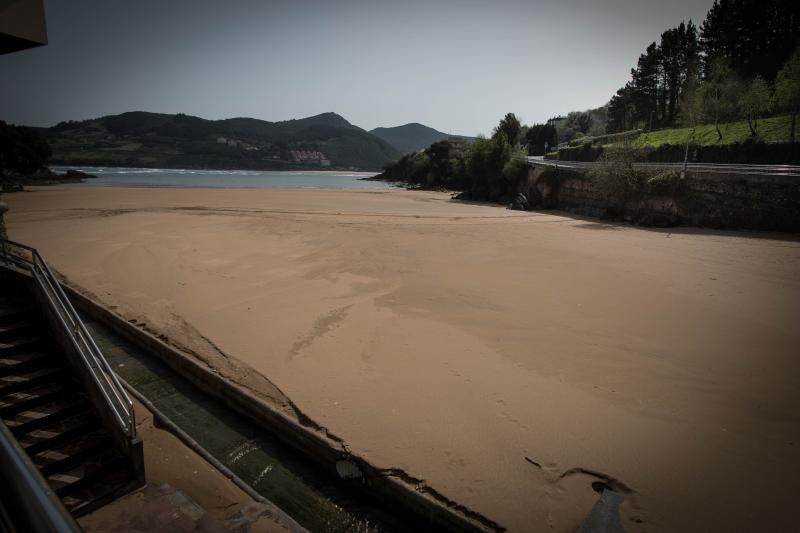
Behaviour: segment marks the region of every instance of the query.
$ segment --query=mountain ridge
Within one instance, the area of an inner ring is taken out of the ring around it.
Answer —
[[[86,120],[62,122],[50,128],[40,128],[53,149],[52,162],[60,164],[123,166],[158,166],[169,168],[293,169],[318,167],[339,169],[368,170],[380,169],[384,163],[400,155],[389,143],[352,124],[339,114],[328,112],[303,118],[274,122],[248,117],[239,117],[211,120],[181,113],[172,114],[141,111],[130,111]]]
[[[415,152],[426,148],[435,142],[450,138],[457,138],[469,141],[475,140],[474,138],[465,136],[447,134],[425,125],[417,122],[414,122],[393,127],[380,127],[372,129],[368,132],[387,142],[400,152],[405,153]]]

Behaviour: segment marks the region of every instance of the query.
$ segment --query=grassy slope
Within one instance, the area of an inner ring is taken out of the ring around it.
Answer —
[[[721,124],[720,129],[723,135],[722,141],[718,141],[718,136],[713,124],[709,125],[698,126],[695,137],[694,143],[703,145],[730,144],[744,141],[750,138],[750,131],[746,121],[725,124]],[[761,141],[771,143],[788,142],[790,133],[791,117],[787,115],[758,120],[758,132]],[[638,147],[656,147],[663,144],[684,144],[689,136],[690,128],[675,128],[655,131],[641,134],[633,144]]]

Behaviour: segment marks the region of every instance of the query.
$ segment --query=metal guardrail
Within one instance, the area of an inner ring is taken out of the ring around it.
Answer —
[[[687,171],[716,174],[756,176],[795,176],[800,177],[800,166],[792,165],[778,165],[703,163],[688,163],[686,167]],[[538,157],[527,157],[526,159],[529,164],[536,166],[559,167],[557,168],[586,170],[599,167],[601,163],[597,162],[586,162],[542,159]],[[683,170],[685,164],[681,162],[668,162],[664,163],[654,162],[637,162],[632,165],[636,168],[668,169]]]
[[[99,349],[47,264],[36,249],[13,241],[0,239],[0,257],[5,263],[30,272],[51,309],[58,318],[63,329],[71,341],[91,377],[97,385],[104,399],[126,436],[132,439],[136,434],[136,430],[133,404],[116,375]]]

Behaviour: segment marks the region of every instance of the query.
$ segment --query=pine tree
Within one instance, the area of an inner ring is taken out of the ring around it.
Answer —
[[[607,132],[614,133],[625,131],[633,128],[632,120],[633,120],[632,88],[630,82],[616,92],[608,104],[608,115]]]
[[[632,94],[635,120],[651,125],[654,118],[659,118],[654,116],[658,112],[660,67],[660,53],[655,42],[652,42],[640,57],[637,63],[637,67],[631,71],[632,79]]]
[[[736,74],[744,78],[752,78],[759,74],[767,80],[773,80],[778,71],[791,54],[797,44],[800,33],[800,2],[784,0],[715,0],[700,28],[700,40],[704,61],[704,73],[715,60],[720,59],[728,63]]]
[[[660,108],[663,124],[674,124],[677,117],[677,108],[679,99],[690,73],[696,71],[698,60],[697,30],[693,23],[689,21],[662,33],[659,47],[662,77],[662,88],[660,92],[661,101]]]

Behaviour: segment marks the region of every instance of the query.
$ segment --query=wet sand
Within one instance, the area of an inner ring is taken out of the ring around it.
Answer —
[[[597,499],[591,483],[601,481],[627,496],[620,510],[628,531],[788,530],[795,524],[800,465],[800,243],[795,237],[691,229],[649,230],[547,213],[516,212],[493,206],[457,203],[443,193],[388,191],[142,189],[63,187],[9,195],[9,236],[37,247],[62,274],[120,313],[191,347],[222,372],[281,403],[281,390],[300,409],[377,466],[404,470],[449,497],[514,531],[574,531]]]

